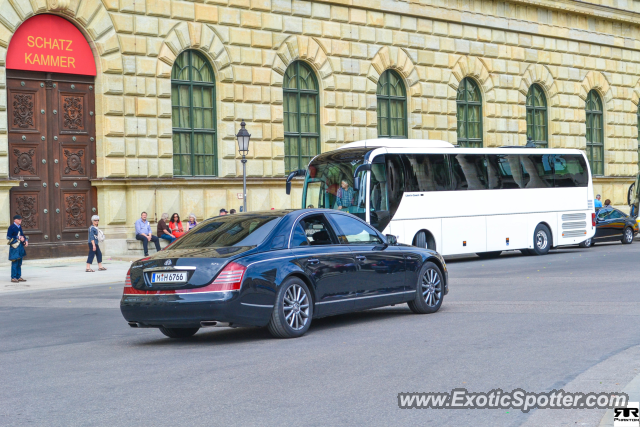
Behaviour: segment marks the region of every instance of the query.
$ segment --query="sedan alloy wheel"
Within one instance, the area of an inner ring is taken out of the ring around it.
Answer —
[[[292,286],[285,292],[283,309],[287,322],[291,328],[297,331],[303,329],[309,319],[309,299],[305,290],[299,285],[296,284]]]
[[[421,269],[417,285],[416,294],[415,299],[408,302],[409,307],[413,313],[420,314],[433,313],[439,310],[443,300],[444,280],[440,269],[434,262],[426,262]]]
[[[292,338],[301,336],[309,329],[313,315],[313,299],[312,295],[304,281],[297,277],[290,277],[283,282],[279,287],[276,297],[275,303],[268,328],[272,335],[279,338]]]
[[[438,303],[442,295],[442,282],[440,278],[439,274],[434,268],[430,268],[423,274],[422,279],[422,293],[424,298],[427,305],[431,307],[435,307]]]

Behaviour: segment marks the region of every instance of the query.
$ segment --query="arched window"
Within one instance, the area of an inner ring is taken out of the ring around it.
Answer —
[[[460,83],[457,94],[457,142],[461,147],[483,148],[482,131],[482,98],[480,90],[475,81],[469,78],[464,78]]]
[[[407,138],[407,134],[406,93],[404,85],[399,75],[394,70],[387,70],[383,72],[378,81],[377,90],[377,112],[378,134],[378,138]]]
[[[177,57],[172,70],[172,111],[174,176],[215,176],[217,171],[216,158],[217,149],[216,142],[215,80],[212,68],[204,56],[195,51],[188,50],[182,53]]]
[[[595,90],[591,90],[588,94],[586,102],[586,132],[587,154],[591,169],[592,175],[604,175],[604,142],[603,119],[603,107],[601,99],[599,95]]]
[[[288,67],[284,76],[283,89],[285,152],[285,173],[301,169],[305,169],[311,159],[320,152],[319,99],[319,86],[314,73],[308,65],[301,61],[295,61]]]
[[[544,147],[548,146],[547,108],[546,97],[541,87],[534,83],[530,88],[527,95],[526,104],[527,140],[533,142],[538,146]]]

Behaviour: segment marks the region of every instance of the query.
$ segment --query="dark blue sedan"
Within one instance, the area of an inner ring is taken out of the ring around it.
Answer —
[[[249,213],[215,217],[203,222],[163,251],[133,263],[127,275],[121,306],[122,314],[132,327],[155,327],[170,338],[185,338],[194,335],[201,327],[220,326],[266,326],[274,336],[284,338],[299,337],[308,330],[314,318],[396,304],[407,303],[414,313],[432,313],[438,311],[448,290],[447,270],[443,259],[437,252],[428,249],[396,244],[394,236],[385,236],[355,216],[334,210],[308,209]]]

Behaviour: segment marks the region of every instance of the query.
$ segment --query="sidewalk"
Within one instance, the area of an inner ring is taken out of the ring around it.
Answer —
[[[129,259],[105,257],[102,264],[108,270],[100,272],[94,260],[94,273],[85,273],[86,263],[86,257],[67,257],[69,258],[45,259],[24,259],[22,267],[22,275],[27,282],[11,283],[10,263],[0,265],[0,294],[69,288],[111,284],[118,286],[123,286],[126,274],[133,258]]]

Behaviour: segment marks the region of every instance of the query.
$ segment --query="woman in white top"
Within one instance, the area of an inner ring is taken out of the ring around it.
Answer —
[[[189,213],[188,221],[186,225],[185,232],[190,230],[194,228],[198,223],[197,223],[195,214],[191,213],[190,215]]]

